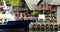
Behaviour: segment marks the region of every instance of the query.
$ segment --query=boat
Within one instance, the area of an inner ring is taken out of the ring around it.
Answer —
[[[10,14],[11,11],[10,10],[12,9],[8,8],[8,7],[5,2],[5,0],[2,0],[3,4],[3,6],[0,5],[0,9],[3,9],[3,10],[5,13],[4,15],[1,11],[0,14],[0,29],[7,29],[20,28],[24,28],[28,26],[29,26],[29,25],[32,20],[18,20],[14,19],[17,18],[15,16]],[[2,8],[2,7],[3,7],[4,8]]]

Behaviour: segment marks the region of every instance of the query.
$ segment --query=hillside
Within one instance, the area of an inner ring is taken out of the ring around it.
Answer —
[[[11,3],[12,6],[17,6],[18,5],[20,0],[5,0],[7,4],[8,3]]]

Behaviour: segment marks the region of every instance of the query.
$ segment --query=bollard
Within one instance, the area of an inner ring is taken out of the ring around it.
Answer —
[[[33,24],[32,28],[35,32],[36,28],[36,24]]]
[[[45,27],[43,23],[41,26],[41,29],[43,32]]]
[[[37,30],[40,31],[40,24],[37,25]]]
[[[53,24],[50,24],[50,30],[53,30]]]

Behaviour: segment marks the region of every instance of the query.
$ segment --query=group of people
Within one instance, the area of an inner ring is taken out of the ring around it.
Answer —
[[[31,15],[32,14],[20,12],[19,16],[17,20],[31,20],[36,21],[38,18]]]
[[[20,12],[19,17],[18,16],[16,20],[31,20],[35,22],[38,21],[45,21],[45,15],[41,14],[37,14],[39,15],[36,17],[31,14],[27,13]],[[40,17],[39,18],[39,16],[40,16]]]

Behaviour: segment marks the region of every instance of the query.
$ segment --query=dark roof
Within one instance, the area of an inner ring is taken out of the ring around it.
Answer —
[[[40,0],[42,1],[39,1],[37,5],[38,5],[44,0]]]

